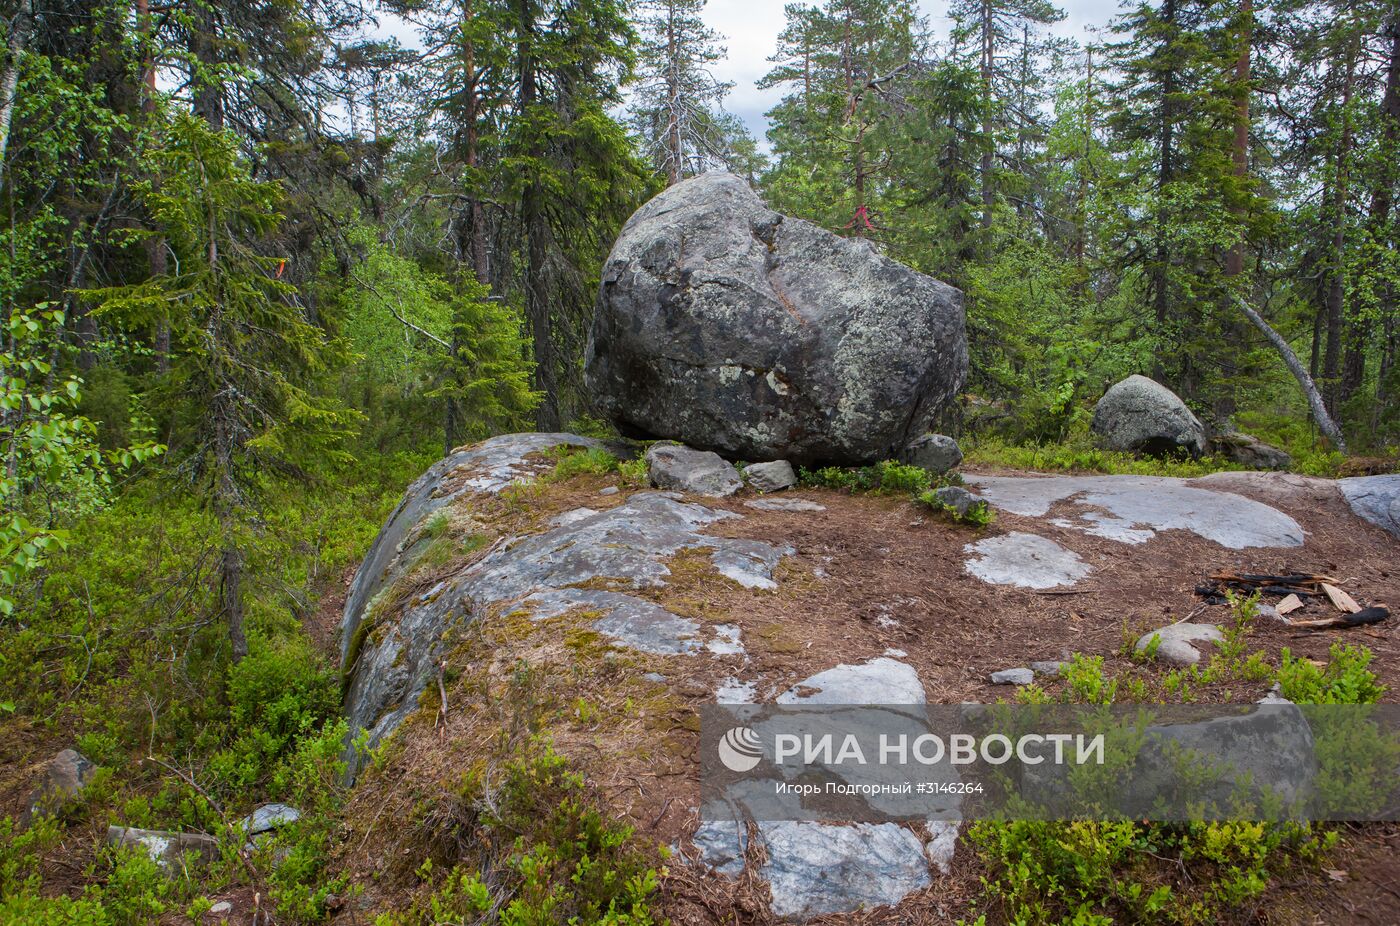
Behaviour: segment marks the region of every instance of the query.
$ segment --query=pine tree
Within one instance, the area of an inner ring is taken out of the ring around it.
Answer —
[[[260,492],[274,475],[295,475],[344,457],[339,445],[354,426],[355,416],[315,388],[337,349],[322,329],[309,323],[291,285],[280,279],[287,257],[268,250],[285,194],[277,183],[252,179],[232,134],[212,130],[205,116],[175,113],[159,145],[149,153],[154,175],[136,187],[172,254],[170,271],[137,284],[88,292],[101,313],[126,324],[149,327],[160,321],[169,325],[173,357],[165,394],[177,422],[174,452],[197,497],[212,511],[217,529],[217,600],[236,661],[248,653],[244,619],[244,571]]]
[[[707,0],[648,0],[637,7],[637,25],[641,38],[637,53],[637,72],[629,121],[640,139],[645,154],[670,183],[715,167],[737,167],[747,134],[742,125],[722,112],[722,101],[734,84],[716,80],[710,67],[726,55],[718,34],[704,24],[701,15]]]

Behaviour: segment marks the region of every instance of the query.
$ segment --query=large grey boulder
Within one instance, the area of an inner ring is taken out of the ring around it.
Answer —
[[[735,467],[712,451],[702,451],[671,443],[659,443],[650,448],[645,457],[651,484],[659,488],[713,497],[725,497],[733,494],[743,488],[743,481]]]
[[[1207,450],[1207,435],[1204,426],[1175,393],[1145,376],[1133,375],[1112,386],[1095,406],[1091,427],[1105,447],[1111,450],[1152,454],[1187,453],[1197,457]]]
[[[911,438],[923,433],[965,382],[967,349],[961,292],[880,255],[867,240],[839,236],[768,209],[741,178],[715,171],[675,184],[640,208],[625,225],[603,269],[595,319],[586,355],[585,379],[598,411],[629,434],[674,439],[740,459],[787,459],[795,463],[867,463],[895,457]]]

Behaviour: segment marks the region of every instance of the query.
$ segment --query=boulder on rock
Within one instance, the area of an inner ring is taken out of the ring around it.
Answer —
[[[1251,435],[1236,431],[1228,431],[1215,435],[1210,439],[1209,446],[1211,452],[1232,461],[1254,469],[1273,470],[1285,470],[1292,466],[1292,457],[1287,452],[1263,442]]]
[[[942,475],[956,468],[963,461],[963,454],[957,442],[951,437],[940,434],[928,433],[911,442],[899,456],[902,461],[922,468],[937,475]]]
[[[1106,448],[1116,451],[1156,454],[1186,453],[1196,457],[1204,454],[1207,448],[1206,429],[1178,396],[1166,387],[1144,376],[1132,375],[1111,387],[1095,406],[1091,427]]]
[[[968,365],[962,293],[879,254],[868,240],[843,237],[768,209],[740,177],[715,171],[673,185],[639,209],[625,225],[602,271],[597,309],[586,356],[585,380],[598,412],[632,435],[676,439],[737,458],[851,464],[894,458],[913,435],[921,434],[963,386]]]
[[[743,477],[750,487],[759,493],[765,493],[777,491],[795,486],[799,480],[791,464],[784,459],[770,462],[750,464],[743,471]]]
[[[647,450],[646,459],[651,484],[659,488],[713,497],[722,497],[731,495],[743,488],[743,481],[734,466],[714,452],[695,450],[675,443],[658,443]]]

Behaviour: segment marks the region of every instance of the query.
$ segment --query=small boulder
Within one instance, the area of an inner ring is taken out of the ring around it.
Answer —
[[[274,830],[297,821],[301,815],[297,809],[282,803],[267,803],[259,806],[239,823],[239,827],[250,837]]]
[[[967,490],[958,486],[945,486],[935,491],[935,496],[942,505],[953,510],[959,518],[966,517],[969,511],[981,501]]]
[[[27,827],[34,818],[56,815],[68,803],[80,797],[82,791],[91,781],[97,767],[74,749],[64,749],[58,753],[46,764],[41,782],[31,794],[20,817],[19,824],[21,829]]]
[[[1155,658],[1170,664],[1180,666],[1190,666],[1198,664],[1202,655],[1194,644],[1198,642],[1217,642],[1223,639],[1222,631],[1217,625],[1207,624],[1177,623],[1142,635],[1137,641],[1134,648],[1137,653],[1147,653],[1155,636],[1161,639],[1155,650]]]
[[[1211,438],[1209,446],[1212,453],[1253,469],[1268,470],[1285,470],[1292,466],[1292,458],[1287,452],[1259,440],[1251,435],[1236,431],[1226,431]]]
[[[1044,675],[1057,676],[1061,674],[1068,668],[1070,664],[1066,662],[1055,660],[1050,660],[1046,661],[1035,661],[1030,664],[1030,668],[1035,674]]]
[[[778,491],[795,486],[798,480],[791,463],[785,460],[751,464],[743,469],[743,476],[750,488],[761,493]]]
[[[743,488],[743,481],[734,466],[714,452],[695,450],[675,443],[658,443],[648,450],[646,457],[651,484],[659,488],[713,497],[722,497],[731,495]]]
[[[961,449],[953,438],[942,434],[926,433],[908,445],[901,454],[901,461],[917,466],[937,475],[942,475],[956,468],[963,460]]]
[[[990,678],[993,685],[1027,685],[1033,682],[1033,673],[1030,668],[1020,667],[1002,670],[991,673]]]
[[[1115,451],[1155,454],[1186,453],[1196,457],[1204,454],[1207,448],[1206,431],[1203,425],[1175,393],[1145,376],[1133,375],[1112,386],[1095,406],[1091,427],[1106,448]]]
[[[106,841],[108,845],[119,847],[125,846],[139,848],[161,867],[168,869],[178,867],[186,853],[193,853],[203,862],[215,861],[219,856],[217,840],[205,834],[149,830],[109,825]]]

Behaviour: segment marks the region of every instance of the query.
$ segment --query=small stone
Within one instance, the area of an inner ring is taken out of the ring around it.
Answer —
[[[1050,661],[1035,661],[1030,664],[1030,668],[1035,674],[1056,676],[1060,674],[1068,667],[1068,663],[1055,660]]]
[[[990,677],[993,684],[998,685],[1024,685],[1031,684],[1033,680],[1033,672],[1030,668],[1019,667],[993,672]]]
[[[301,815],[297,809],[282,803],[268,803],[260,806],[240,821],[239,826],[250,836],[267,832],[297,821]]]
[[[743,482],[734,466],[714,452],[697,450],[673,443],[659,443],[652,446],[646,454],[650,481],[656,487],[712,497],[722,497],[731,495],[743,488]]]
[[[53,815],[61,810],[65,804],[78,798],[95,773],[97,767],[74,749],[64,749],[55,755],[45,767],[43,780],[31,794],[19,821],[20,829],[25,828],[34,818]]]
[[[650,672],[643,674],[642,679],[655,683],[664,683],[666,680],[666,676],[660,673],[654,672]]]
[[[219,901],[211,906],[208,912],[211,914],[221,916],[230,913],[232,909],[231,903],[227,901]]]
[[[1260,603],[1256,605],[1256,617],[1287,624],[1289,621],[1286,616],[1280,613],[1274,605],[1265,603]]]
[[[908,445],[901,454],[902,461],[922,468],[934,474],[942,475],[957,467],[963,461],[963,455],[956,441],[949,436],[933,433],[926,433]]]
[[[942,505],[953,510],[960,518],[965,517],[968,513],[980,500],[974,496],[967,490],[958,486],[945,486],[935,491],[935,496]]]
[[[796,485],[798,480],[792,465],[786,460],[777,460],[770,462],[750,464],[743,471],[743,476],[749,487],[760,493],[779,491]]]
[[[598,494],[602,496],[611,496],[619,493],[619,487],[615,486],[608,486],[601,489]]]
[[[1142,653],[1147,651],[1154,636],[1160,637],[1160,641],[1155,652],[1155,658],[1172,665],[1183,666],[1195,665],[1200,661],[1201,653],[1194,644],[1198,642],[1217,642],[1223,639],[1222,631],[1217,625],[1178,623],[1142,635],[1135,644],[1135,651]]]

